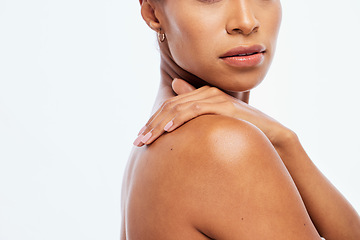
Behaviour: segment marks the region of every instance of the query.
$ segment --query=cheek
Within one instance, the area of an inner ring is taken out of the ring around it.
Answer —
[[[196,16],[189,14],[183,14],[180,16],[175,16],[171,19],[167,34],[168,41],[170,52],[175,62],[184,69],[190,72],[194,69],[197,69],[200,63],[203,65],[214,60],[209,53],[214,53],[216,42],[220,42],[219,36],[223,35],[222,29],[216,17],[211,19],[196,12]]]
[[[263,30],[266,34],[269,39],[271,40],[272,44],[276,43],[277,38],[279,30],[281,24],[282,14],[281,5],[279,4],[278,6],[274,6],[273,10],[272,8],[271,14],[264,14],[264,19],[262,19],[262,26]]]

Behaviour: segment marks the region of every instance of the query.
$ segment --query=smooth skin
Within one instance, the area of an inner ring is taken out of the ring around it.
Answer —
[[[144,20],[154,31],[166,34],[166,40],[160,43],[161,61],[161,83],[155,105],[156,110],[135,142],[136,147],[132,151],[124,176],[122,192],[122,239],[295,239],[320,239],[320,235],[328,240],[360,239],[360,218],[352,207],[321,173],[307,156],[294,132],[247,104],[250,90],[262,81],[270,65],[275,48],[277,34],[281,18],[281,9],[279,0],[143,0],[141,10]],[[219,56],[235,46],[261,44],[266,46],[265,60],[260,66],[243,69],[230,67],[222,62]]]

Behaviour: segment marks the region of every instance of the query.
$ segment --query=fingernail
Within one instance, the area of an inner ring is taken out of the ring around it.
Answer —
[[[141,142],[141,140],[144,136],[142,134],[138,136],[134,142],[133,145],[138,146],[139,146],[139,145]]]
[[[146,127],[145,125],[144,127],[142,127],[137,136],[138,136],[145,131]]]
[[[150,138],[152,135],[151,131],[150,133],[149,131],[141,140],[141,142],[145,144]]]
[[[173,121],[172,120],[166,124],[164,128],[164,131],[168,131],[173,125]]]

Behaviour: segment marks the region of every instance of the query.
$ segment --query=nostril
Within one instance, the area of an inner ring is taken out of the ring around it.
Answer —
[[[240,28],[236,28],[232,30],[232,32],[241,33],[243,33],[243,29],[242,31]]]
[[[235,28],[231,30],[232,31],[227,33],[231,34],[239,34],[250,35],[250,34],[258,32],[259,28],[260,27],[256,26],[253,28],[244,30],[240,28]]]

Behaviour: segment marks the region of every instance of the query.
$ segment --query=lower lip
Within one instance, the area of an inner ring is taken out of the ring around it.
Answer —
[[[221,58],[225,63],[229,65],[234,67],[243,68],[254,67],[260,65],[264,60],[264,53],[257,53],[257,54],[246,56],[238,56]]]

